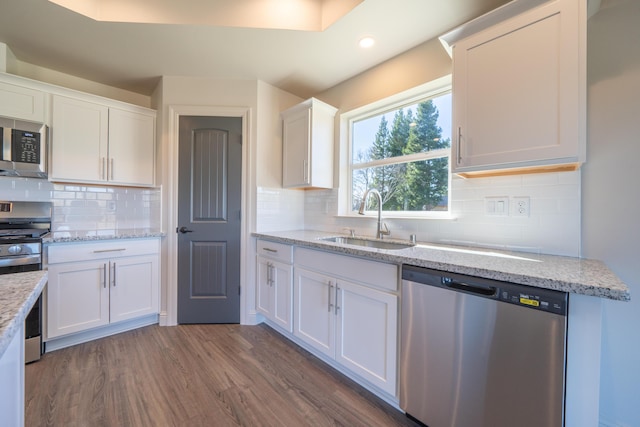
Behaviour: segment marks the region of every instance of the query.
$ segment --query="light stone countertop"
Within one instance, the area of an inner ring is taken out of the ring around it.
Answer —
[[[396,264],[407,264],[449,272],[561,291],[622,301],[628,301],[631,297],[629,289],[602,261],[561,256],[545,255],[522,252],[513,252],[471,247],[443,245],[418,242],[417,246],[396,250],[388,250],[336,243],[320,240],[327,237],[338,236],[342,234],[304,230],[275,232],[251,233],[255,237],[277,242],[324,250]]]
[[[70,230],[54,231],[43,238],[43,244],[49,244],[75,242],[83,242],[120,239],[133,239],[148,238],[165,237],[164,233],[159,231],[127,229],[128,230]]]
[[[47,282],[48,278],[46,269],[32,272],[17,273],[0,275],[0,358],[3,356],[11,341],[20,327],[42,291]]]

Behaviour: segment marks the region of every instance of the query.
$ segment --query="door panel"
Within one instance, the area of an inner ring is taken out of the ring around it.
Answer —
[[[334,311],[335,293],[332,280],[326,276],[299,268],[295,268],[295,286],[296,304],[294,304],[295,318],[294,334],[320,351],[333,358],[335,354],[335,315]]]
[[[158,288],[158,256],[139,256],[116,259],[110,262],[110,270],[111,274],[110,281],[110,319],[111,323],[130,319],[158,312],[159,305]]]
[[[240,318],[240,248],[241,212],[242,118],[182,116],[179,121],[179,195],[178,220],[180,229],[178,241],[178,323],[238,323]]]

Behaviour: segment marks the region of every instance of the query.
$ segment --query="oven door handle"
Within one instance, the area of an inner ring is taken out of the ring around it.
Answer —
[[[35,264],[39,264],[41,261],[41,254],[34,254],[32,255],[22,255],[18,257],[9,257],[0,259],[0,267],[20,266],[24,265]]]

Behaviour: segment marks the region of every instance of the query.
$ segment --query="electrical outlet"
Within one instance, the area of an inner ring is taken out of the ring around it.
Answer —
[[[530,217],[530,198],[525,196],[521,197],[513,197],[513,216],[526,217]]]
[[[497,216],[509,216],[509,197],[485,197],[485,209],[486,215]]]

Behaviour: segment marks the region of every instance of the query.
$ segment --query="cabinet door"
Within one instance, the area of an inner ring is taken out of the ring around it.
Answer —
[[[293,269],[291,265],[273,261],[271,270],[272,288],[272,320],[280,326],[290,332],[293,330],[292,317],[292,291]]]
[[[300,111],[298,111],[283,119],[283,187],[296,187],[305,186],[310,183],[309,168],[310,131],[311,109],[307,108]]]
[[[398,305],[397,296],[353,283],[338,280],[337,285],[338,292],[337,309],[337,331],[336,360],[340,363],[372,384],[392,395],[396,395],[397,318],[398,314]]]
[[[0,414],[2,414],[2,425],[9,426],[24,426],[25,394],[25,383],[24,326],[18,324],[15,334],[9,343],[4,352],[0,357]]]
[[[294,334],[321,352],[333,358],[335,354],[335,315],[334,311],[335,293],[334,280],[326,276],[300,268],[294,268],[295,293],[296,301],[294,305]]]
[[[457,172],[522,166],[523,167],[584,161],[584,116],[583,111],[585,83],[584,47],[578,3],[574,1],[555,0],[461,41],[454,48],[453,95],[454,136],[452,169]]]
[[[0,116],[16,119],[20,119],[40,123],[44,123],[44,93],[40,91],[20,86],[0,82]]]
[[[267,258],[259,256],[257,258],[257,277],[256,310],[271,320],[273,316],[272,309],[271,273],[271,261]]]
[[[79,262],[49,265],[48,272],[47,299],[47,337],[52,338],[101,326],[109,323],[109,270],[108,261],[99,261]]]
[[[52,180],[91,182],[102,182],[106,180],[108,149],[108,107],[84,101],[60,96],[53,96],[53,104],[51,158],[51,167],[50,176]]]
[[[159,312],[158,256],[151,255],[113,259],[109,262],[110,275],[109,284],[110,290],[110,322],[113,323]]]
[[[108,180],[115,184],[124,184],[140,186],[152,186],[154,182],[155,158],[155,119],[153,115],[111,108],[109,112],[109,147]]]

